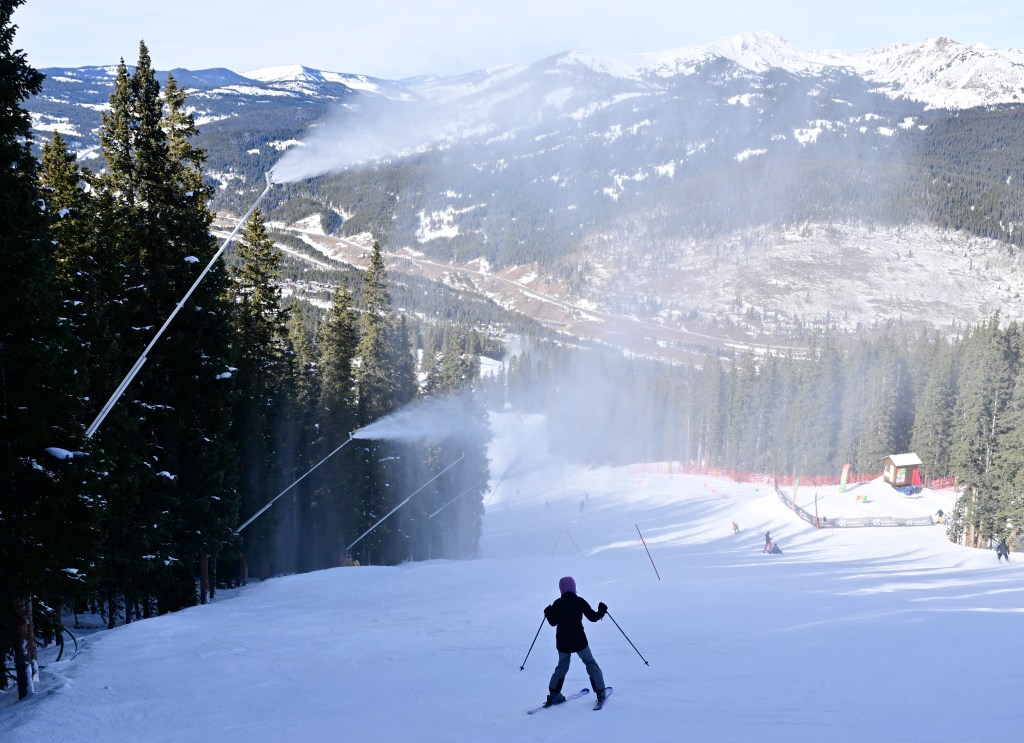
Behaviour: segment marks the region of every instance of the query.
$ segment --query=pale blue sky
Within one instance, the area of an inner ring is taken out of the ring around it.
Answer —
[[[295,63],[326,70],[394,79],[421,74],[454,74],[507,63],[530,63],[561,51],[580,50],[608,56],[664,50],[710,42],[722,36],[749,31],[771,31],[804,49],[835,49],[848,52],[900,42],[916,43],[935,36],[946,36],[966,44],[983,43],[995,48],[1024,47],[1024,1],[1008,0],[728,0],[687,3],[676,0],[508,0],[499,4],[484,0],[197,0],[172,0],[168,3],[133,0],[29,0],[13,14],[19,31],[14,40],[35,67],[98,65],[136,61],[139,39],[145,40],[157,69],[227,67],[237,72]]]

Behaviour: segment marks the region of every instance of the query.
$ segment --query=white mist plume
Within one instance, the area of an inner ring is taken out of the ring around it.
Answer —
[[[414,102],[377,101],[356,106],[347,106],[332,117],[314,126],[302,143],[290,149],[271,170],[275,183],[291,183],[379,160],[407,156],[452,139],[487,131],[485,112],[478,108],[422,101]]]
[[[417,401],[354,432],[351,438],[384,440],[413,441],[427,438],[436,439],[460,438],[470,433],[479,425],[468,414],[467,401],[464,396],[453,395]]]

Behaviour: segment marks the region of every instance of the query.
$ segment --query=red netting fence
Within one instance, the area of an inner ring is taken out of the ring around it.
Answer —
[[[759,473],[718,468],[701,467],[694,465],[685,465],[679,462],[649,462],[630,465],[630,474],[688,474],[729,479],[739,483],[759,483],[768,485],[775,484],[779,486],[792,487],[797,476],[790,474],[781,474]],[[815,475],[799,474],[800,485],[812,487],[836,485],[840,484],[840,474]],[[924,478],[924,486],[932,489],[956,489],[956,478]],[[849,473],[846,483],[851,484],[872,481],[882,476],[881,472],[867,474]]]

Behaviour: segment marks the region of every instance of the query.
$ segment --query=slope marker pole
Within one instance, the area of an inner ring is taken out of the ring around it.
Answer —
[[[637,529],[639,535],[653,567],[657,577],[660,582],[660,575],[657,569],[647,545],[646,541],[643,536],[639,529],[638,525],[635,525]]]

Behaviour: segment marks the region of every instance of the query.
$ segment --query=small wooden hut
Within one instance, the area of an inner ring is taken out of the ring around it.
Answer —
[[[914,453],[893,454],[884,459],[883,470],[883,479],[893,487],[898,488],[913,485],[921,486],[921,481],[919,469],[922,463],[919,457]]]

